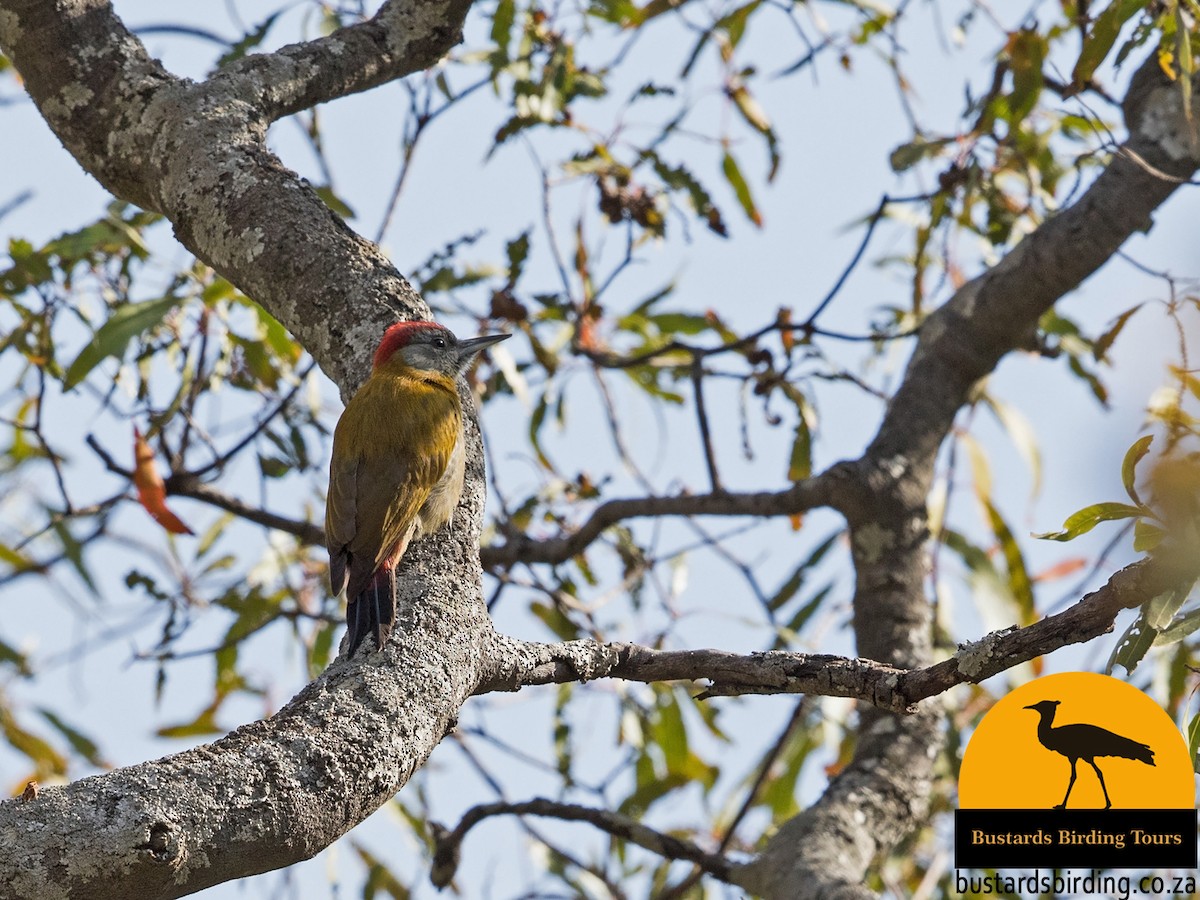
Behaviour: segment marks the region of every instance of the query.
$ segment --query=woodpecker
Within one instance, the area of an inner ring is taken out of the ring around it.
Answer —
[[[396,566],[412,540],[436,531],[448,523],[462,494],[465,463],[463,412],[455,381],[481,350],[510,336],[501,333],[461,340],[443,326],[427,321],[397,323],[387,329],[375,353],[371,375],[346,406],[334,432],[325,526],[332,592],[347,595],[348,656],[352,655],[368,634],[374,634],[377,648],[383,649],[393,628],[395,615]]]

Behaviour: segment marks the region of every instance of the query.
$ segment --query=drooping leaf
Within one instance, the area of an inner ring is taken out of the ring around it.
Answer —
[[[1136,552],[1151,552],[1160,544],[1166,534],[1164,530],[1156,525],[1150,523],[1143,519],[1139,519],[1134,526],[1134,538],[1133,547]]]
[[[1143,610],[1143,615],[1148,625],[1156,631],[1161,632],[1168,628],[1190,592],[1193,585],[1190,581],[1176,585],[1170,589],[1157,595],[1145,603]]]
[[[329,208],[344,220],[352,220],[357,217],[355,211],[327,185],[314,187],[314,191]]]
[[[101,327],[68,368],[63,383],[64,390],[70,390],[79,384],[100,362],[109,357],[122,357],[129,343],[134,338],[160,323],[180,301],[171,295],[154,300],[126,305],[117,309]]]
[[[1164,646],[1180,642],[1200,629],[1200,609],[1193,609],[1175,619],[1157,635],[1154,642],[1154,646]]]
[[[1103,361],[1106,357],[1108,351],[1126,325],[1135,313],[1139,311],[1144,304],[1139,303],[1118,316],[1107,330],[1097,338],[1093,346],[1093,357],[1098,362]]]
[[[380,891],[395,900],[409,900],[411,893],[409,889],[403,885],[387,865],[358,841],[351,841],[351,845],[361,862],[367,867],[368,873],[362,896],[364,900],[373,900]]]
[[[217,63],[215,68],[220,69],[245,56],[252,50],[260,45],[265,38],[269,30],[281,13],[281,11],[277,11],[268,16],[264,21],[233,44],[225,54],[221,56]]]
[[[1188,722],[1187,733],[1187,739],[1189,751],[1194,771],[1200,774],[1200,713],[1198,713]]]
[[[789,480],[795,482],[809,478],[812,472],[812,444],[811,433],[805,418],[800,416],[797,423],[787,474]]]
[[[1043,64],[1048,48],[1046,37],[1031,29],[1021,29],[1010,38],[1007,46],[1013,78],[1013,88],[1009,100],[1010,124],[1014,127],[1026,119],[1036,105],[1044,83]]]
[[[156,734],[161,737],[172,738],[182,738],[195,737],[218,734],[223,734],[226,730],[217,725],[215,717],[221,701],[217,700],[201,711],[192,721],[163,727],[157,730]]]
[[[722,170],[728,182],[733,189],[737,199],[748,219],[759,228],[763,227],[763,218],[756,205],[749,187],[734,157],[727,150],[723,155]]]
[[[67,773],[67,760],[46,740],[21,726],[8,708],[0,702],[0,734],[13,749],[27,757],[34,763],[38,775],[43,778],[53,775],[61,776]]]
[[[1136,466],[1148,452],[1153,439],[1153,435],[1145,435],[1137,440],[1128,450],[1123,460],[1122,467],[1122,481],[1129,497],[1136,504],[1141,506],[1142,502],[1136,490],[1135,484]]]
[[[67,723],[57,714],[49,709],[41,708],[39,712],[68,742],[74,751],[94,766],[98,768],[107,768],[111,765],[103,759],[97,745],[88,737]]]
[[[990,501],[985,501],[985,507],[992,529],[1005,560],[1008,577],[1009,589],[1021,612],[1023,624],[1031,624],[1036,618],[1032,585],[1020,548],[1011,531],[998,510]]]
[[[1131,675],[1153,644],[1158,632],[1148,624],[1143,616],[1139,615],[1123,634],[1114,648],[1106,666],[1106,673],[1111,675],[1115,665],[1120,665]]]
[[[170,532],[176,534],[193,534],[190,528],[179,519],[166,505],[166,493],[165,484],[158,470],[154,451],[135,425],[134,430],[134,446],[135,468],[133,474],[133,479],[140,503],[157,523]]]
[[[1143,0],[1111,0],[1108,6],[1092,19],[1092,25],[1084,40],[1079,56],[1072,73],[1073,84],[1078,88],[1087,84],[1098,67],[1108,55],[1115,43],[1125,22],[1146,7]]]
[[[1068,517],[1061,531],[1033,534],[1034,538],[1059,541],[1068,541],[1088,532],[1101,522],[1138,517],[1147,513],[1144,508],[1116,502],[1102,502],[1085,507]]]
[[[1031,496],[1036,498],[1040,493],[1042,482],[1042,461],[1036,433],[1028,418],[1015,407],[987,395],[985,402],[1000,423],[1019,454],[1030,470],[1032,483],[1031,488]]]

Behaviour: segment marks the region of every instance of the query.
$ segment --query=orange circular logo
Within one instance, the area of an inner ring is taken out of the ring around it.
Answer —
[[[1135,687],[1110,676],[1080,672],[1049,675],[1019,687],[997,702],[978,725],[963,755],[959,784],[960,809],[1191,809],[1196,805],[1193,769],[1188,748],[1173,720],[1149,697]]]

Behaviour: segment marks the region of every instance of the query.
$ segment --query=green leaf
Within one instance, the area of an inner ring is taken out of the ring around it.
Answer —
[[[1139,303],[1118,316],[1114,322],[1095,342],[1093,346],[1093,356],[1097,363],[1105,359],[1107,352],[1133,315],[1139,311],[1144,304]]]
[[[889,163],[893,171],[899,173],[906,171],[927,158],[933,158],[939,155],[941,150],[950,143],[952,139],[939,139],[931,141],[923,139],[919,139],[912,142],[900,145],[893,150],[889,157]]]
[[[1132,673],[1153,644],[1157,634],[1156,630],[1149,626],[1142,615],[1139,615],[1123,634],[1111,654],[1106,667],[1106,673],[1111,675],[1114,667],[1120,664],[1128,675]]]
[[[988,500],[983,501],[993,531],[1005,560],[1008,577],[1008,587],[1021,612],[1023,624],[1031,624],[1036,618],[1032,583],[1027,571],[1020,548],[1011,531],[994,505]]]
[[[64,378],[63,390],[70,390],[80,383],[99,363],[110,356],[119,358],[123,356],[128,345],[134,338],[160,323],[164,318],[180,301],[173,295],[154,300],[126,305],[117,309],[94,335],[92,340],[82,351],[69,367]]]
[[[1194,633],[1200,628],[1200,610],[1194,609],[1172,621],[1170,625],[1161,631],[1154,640],[1154,646],[1163,646],[1177,643]]]
[[[1034,498],[1040,494],[1042,479],[1042,461],[1035,430],[1026,416],[1014,407],[988,396],[984,396],[984,401],[995,416],[1018,452],[1030,470],[1032,482],[1031,494]]]
[[[358,841],[351,841],[351,845],[360,860],[368,868],[368,877],[363,889],[363,900],[372,900],[381,890],[394,900],[409,900],[411,893],[409,889],[403,885],[387,866]]]
[[[13,572],[22,572],[34,568],[35,564],[31,559],[5,544],[0,543],[0,562],[6,563],[12,567]]]
[[[1200,712],[1189,721],[1187,729],[1187,739],[1189,751],[1194,771],[1200,773]]]
[[[733,189],[737,199],[748,219],[759,228],[763,226],[763,218],[756,205],[748,185],[734,157],[727,151],[723,154],[722,170],[728,182]]]
[[[530,248],[530,230],[528,228],[516,238],[506,244],[506,253],[508,261],[508,283],[509,287],[515,286],[521,275]]]
[[[1170,626],[1176,614],[1182,606],[1193,586],[1193,582],[1189,581],[1178,585],[1155,596],[1143,606],[1143,615],[1149,625],[1157,631],[1162,632]]]
[[[726,31],[731,48],[736,48],[743,36],[750,16],[761,4],[762,0],[752,0],[722,17],[715,26]]]
[[[811,453],[812,447],[811,432],[803,415],[798,420],[787,473],[788,480],[795,482],[809,478],[812,473],[812,460]]]
[[[352,208],[333,191],[332,187],[325,185],[314,188],[315,193],[319,196],[324,203],[341,218],[345,220],[351,220],[355,218],[356,214]]]
[[[515,20],[515,0],[500,0],[492,17],[491,39],[496,46],[498,57],[502,64],[508,60],[508,48],[511,36],[511,30]]]
[[[1176,48],[1179,65],[1179,74],[1178,83],[1182,108],[1188,126],[1187,130],[1191,149],[1196,151],[1198,144],[1198,137],[1192,109],[1192,79],[1195,69],[1191,43],[1194,26],[1189,28],[1188,17],[1183,8],[1183,4],[1177,0],[1174,4]]]
[[[765,111],[761,105],[751,94],[745,85],[740,84],[728,91],[728,95],[743,118],[750,126],[762,135],[767,146],[770,160],[770,165],[767,178],[768,182],[773,181],[777,173],[781,158],[779,153],[777,136]]]
[[[85,545],[75,537],[65,522],[59,521],[53,524],[52,528],[58,538],[63,551],[63,555],[71,564],[74,569],[96,598],[103,599],[88,569],[84,556]]]
[[[7,707],[0,705],[0,733],[11,747],[33,761],[41,778],[51,775],[65,775],[67,770],[67,759],[45,740],[20,726]]]
[[[1153,435],[1147,435],[1138,439],[1129,449],[1125,455],[1122,465],[1122,480],[1128,495],[1137,505],[1141,506],[1142,502],[1136,491],[1135,482],[1136,466],[1148,452],[1153,439]]]
[[[558,607],[539,602],[532,602],[530,606],[530,611],[545,624],[550,631],[561,640],[573,640],[580,637],[579,629]]]
[[[204,557],[229,524],[236,518],[233,513],[226,512],[219,517],[205,532],[197,544],[195,553],[198,560]]]
[[[788,578],[768,601],[768,608],[775,612],[793,598],[803,585],[808,571],[819,563],[843,532],[840,528],[832,533],[820,543],[806,559],[799,564]]]
[[[658,713],[658,720],[653,729],[653,737],[662,751],[669,772],[680,772],[685,769],[689,752],[688,739],[681,709],[674,691],[668,687],[661,692]]]
[[[19,673],[25,677],[32,677],[33,671],[29,664],[28,657],[3,641],[0,641],[0,663],[7,663],[15,666]]]
[[[102,757],[96,744],[87,737],[64,721],[55,712],[41,707],[38,711],[53,727],[63,735],[76,753],[98,768],[108,768],[109,764]]]
[[[315,678],[328,666],[333,654],[333,640],[336,630],[335,626],[329,623],[321,623],[312,641],[311,648],[308,654],[308,670],[310,679]]]
[[[792,617],[786,624],[779,627],[776,639],[774,643],[774,649],[784,649],[793,644],[806,623],[822,605],[835,586],[832,582],[825,585],[814,594],[811,599],[800,606]]]
[[[1157,548],[1165,536],[1165,531],[1161,528],[1148,522],[1141,518],[1134,524],[1134,538],[1133,547],[1136,552],[1150,552]]]
[[[544,468],[551,472],[555,471],[554,466],[542,448],[540,440],[540,433],[549,409],[549,396],[544,392],[540,397],[531,416],[528,431],[529,440],[538,461]]]
[[[220,704],[220,698],[200,713],[195,719],[190,722],[160,728],[156,733],[159,737],[174,738],[194,737],[224,733],[226,731],[216,724],[215,716]]]
[[[1094,18],[1091,29],[1085,39],[1078,59],[1073,70],[1072,79],[1075,86],[1080,87],[1086,84],[1111,50],[1125,22],[1145,8],[1144,0],[1114,0]]]
[[[1046,38],[1031,29],[1022,29],[1011,39],[1009,49],[1013,80],[1013,89],[1009,100],[1011,125],[1015,126],[1025,120],[1035,107],[1043,86],[1043,64],[1048,48]]]
[[[273,24],[282,12],[278,11],[269,16],[258,26],[246,34],[238,41],[231,45],[230,49],[218,60],[216,68],[220,69],[233,62],[244,57],[248,52],[261,44]]]
[[[1061,531],[1033,534],[1034,538],[1059,541],[1068,541],[1088,532],[1101,522],[1138,517],[1148,513],[1144,508],[1116,502],[1102,502],[1085,507],[1068,517]]]

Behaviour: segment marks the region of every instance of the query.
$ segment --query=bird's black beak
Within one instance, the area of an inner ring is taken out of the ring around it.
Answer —
[[[460,369],[464,369],[478,353],[490,346],[511,337],[507,332],[498,334],[484,335],[472,338],[463,339],[458,342],[458,361]]]

